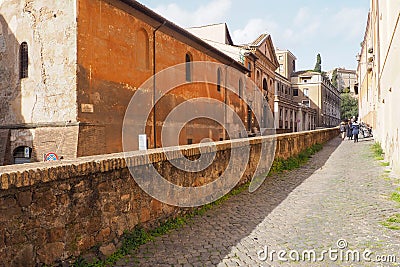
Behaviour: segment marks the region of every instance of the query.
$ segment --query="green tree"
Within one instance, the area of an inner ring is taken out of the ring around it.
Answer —
[[[337,77],[337,68],[335,68],[332,74],[332,85],[337,88],[338,88]]]
[[[359,117],[358,116],[358,99],[353,97],[350,93],[342,93],[341,96],[341,119],[343,120],[351,118],[353,116]]]
[[[318,54],[317,57],[317,61],[314,68],[314,71],[317,72],[321,73],[322,71],[321,63],[322,63],[320,54]]]

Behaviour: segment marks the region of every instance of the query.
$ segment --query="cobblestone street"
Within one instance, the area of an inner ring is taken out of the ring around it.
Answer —
[[[187,225],[140,247],[135,254],[118,262],[116,266],[342,266],[397,266],[400,262],[400,231],[390,230],[381,224],[391,216],[400,212],[397,203],[389,199],[398,186],[397,181],[372,155],[370,148],[374,141],[363,139],[358,143],[346,140],[342,142],[339,137],[331,141],[304,166],[296,170],[268,177],[260,189],[253,193],[245,192],[231,198],[219,206],[212,209],[202,216],[196,217]],[[374,262],[379,256],[396,255],[398,263],[388,263],[368,262],[362,258],[365,250],[372,252],[364,256]],[[317,253],[315,263],[308,260],[296,260],[296,251],[301,255],[306,250],[313,250]],[[350,250],[360,252],[360,261],[349,257],[340,260],[340,256]],[[288,252],[279,261],[277,253],[271,252],[281,250]],[[339,251],[330,255],[322,252],[330,249]]]

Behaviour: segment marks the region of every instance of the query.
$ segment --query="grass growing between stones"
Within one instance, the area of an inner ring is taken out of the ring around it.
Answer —
[[[207,204],[184,215],[180,215],[179,217],[169,219],[154,229],[147,230],[140,226],[136,226],[134,230],[124,232],[122,239],[122,244],[120,248],[105,260],[97,260],[90,262],[86,261],[83,257],[79,257],[72,266],[79,267],[95,267],[112,266],[119,260],[130,254],[140,246],[150,241],[154,240],[155,237],[161,236],[181,227],[188,223],[196,216],[201,216],[214,207],[221,204],[230,198],[241,193],[249,188],[250,182],[248,182],[234,189],[214,202]],[[296,156],[286,159],[275,159],[268,175],[289,171],[298,168],[308,162],[309,158],[323,148],[323,145],[319,144],[315,144],[301,152]]]
[[[269,174],[279,173],[287,170],[288,171],[298,168],[302,165],[306,163],[311,156],[322,149],[324,147],[320,144],[316,144],[306,149],[301,152],[296,156],[287,159],[283,159],[279,158],[275,159],[271,167],[270,173]]]
[[[382,222],[381,223],[381,224],[389,229],[394,230],[400,230],[400,214],[397,213],[388,218],[386,221]],[[400,204],[400,187],[396,189],[398,190],[397,191],[392,193],[390,199],[394,201],[399,204]]]
[[[394,230],[400,230],[400,214],[394,214],[387,219],[383,222],[381,222],[381,224],[389,229]],[[371,146],[371,150],[375,159],[380,161],[384,160],[383,153],[384,155],[383,150],[380,143],[376,142]],[[390,197],[390,199],[394,201],[399,204],[400,204],[400,187],[398,187],[396,192],[393,192]],[[386,180],[391,180],[387,174],[391,172],[387,170],[385,170],[383,175],[381,176]],[[391,165],[387,162],[380,162],[381,167],[382,166],[388,166]]]
[[[395,214],[390,217],[384,222],[382,222],[382,225],[392,230],[400,230],[400,214]]]
[[[392,200],[400,204],[400,192],[394,192],[393,194],[392,192],[391,199]],[[398,190],[400,189],[399,187]]]
[[[383,150],[380,143],[379,142],[375,142],[372,146],[371,144],[371,150],[373,153],[374,158],[377,160],[384,160],[383,153],[384,155]]]

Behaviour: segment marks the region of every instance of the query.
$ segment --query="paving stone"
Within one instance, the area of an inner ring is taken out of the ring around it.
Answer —
[[[215,207],[204,215],[195,217],[189,226],[173,231],[167,236],[156,238],[153,245],[144,245],[137,250],[134,255],[118,262],[117,266],[144,266],[148,264],[153,266],[185,264],[196,266],[397,266],[390,263],[334,261],[325,256],[323,261],[310,262],[306,260],[294,261],[280,261],[277,254],[278,250],[286,250],[287,255],[291,250],[300,253],[314,249],[318,257],[323,250],[335,249],[344,252],[350,249],[362,252],[367,249],[373,251],[373,258],[377,255],[395,255],[400,264],[400,231],[389,230],[381,223],[394,214],[400,212],[395,202],[390,200],[390,195],[399,185],[395,184],[397,177],[393,176],[383,177],[385,168],[372,158],[369,147],[373,144],[373,140],[361,140],[355,143],[337,138],[325,144],[323,150],[312,157],[308,163],[300,168],[286,173],[269,176],[258,190],[252,193],[244,192],[231,198],[219,206]],[[258,253],[267,247],[269,253],[274,250],[273,258],[260,258]],[[342,250],[338,249],[339,239],[346,245]],[[148,252],[152,255],[150,260]]]

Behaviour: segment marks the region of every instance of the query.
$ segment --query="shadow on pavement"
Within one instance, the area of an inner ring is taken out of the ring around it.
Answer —
[[[197,266],[216,265],[227,255],[231,252],[231,248],[236,245],[245,237],[249,236],[252,232],[281,202],[285,200],[290,193],[307,179],[317,170],[323,166],[342,141],[340,138],[335,138],[324,145],[323,150],[314,155],[307,164],[296,170],[282,174],[278,174],[268,177],[260,188],[253,193],[245,192],[231,198],[219,206],[212,209],[202,216],[195,217],[189,224],[140,247],[131,260],[125,260],[125,264],[120,264],[116,266],[168,266],[189,263]]]

